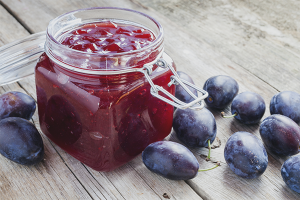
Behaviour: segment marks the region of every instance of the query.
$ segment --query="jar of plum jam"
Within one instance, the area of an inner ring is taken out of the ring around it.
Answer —
[[[51,21],[47,29],[45,48],[45,52],[41,55],[35,68],[36,87],[39,118],[42,132],[56,144],[72,156],[88,166],[98,171],[110,171],[129,161],[142,152],[147,145],[165,138],[171,131],[173,116],[173,106],[185,108],[194,105],[205,98],[205,92],[201,99],[194,96],[195,102],[185,104],[174,98],[174,84],[183,84],[191,85],[179,79],[175,71],[175,66],[171,58],[164,53],[163,42],[163,31],[161,25],[154,19],[142,13],[132,10],[116,8],[91,8],[71,12],[58,17]],[[201,101],[199,108],[204,107]]]

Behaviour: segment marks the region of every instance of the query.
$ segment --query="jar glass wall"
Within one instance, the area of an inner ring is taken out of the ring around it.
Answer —
[[[92,8],[90,9],[80,10],[65,14],[51,21],[47,30],[47,38],[45,46],[45,53],[41,55],[35,69],[39,118],[42,131],[55,143],[71,155],[88,166],[99,171],[110,171],[129,161],[142,152],[145,147],[151,143],[165,138],[171,131],[174,107],[154,97],[150,93],[151,86],[142,73],[137,71],[128,72],[127,70],[140,69],[146,64],[162,58],[175,68],[171,58],[163,52],[163,32],[159,22],[146,15],[132,10],[113,8]],[[86,24],[96,23],[105,20],[109,20],[114,22],[139,26],[149,30],[154,34],[156,39],[149,45],[133,51],[117,53],[96,53],[77,51],[61,44],[60,38],[66,32]],[[161,86],[170,93],[174,95],[174,85],[168,88],[172,71],[154,65],[153,72],[150,77],[154,83]]]

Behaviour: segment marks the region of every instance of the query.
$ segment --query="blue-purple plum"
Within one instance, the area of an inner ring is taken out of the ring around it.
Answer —
[[[11,117],[0,120],[0,152],[2,155],[10,160],[23,165],[30,165],[35,164],[41,161],[43,157],[44,153],[44,149],[43,142],[41,136],[35,126],[30,122],[22,118],[16,117]]]
[[[237,132],[230,136],[225,146],[224,152],[224,156],[227,163],[230,169],[236,174],[241,177],[249,179],[256,178],[263,174],[267,167],[268,163],[268,158],[266,150],[261,141],[257,137],[250,133],[240,131],[242,132]]]
[[[223,109],[227,107],[232,102],[233,98],[237,95],[239,90],[239,86],[237,82],[232,78],[230,76],[220,75],[219,76],[215,76],[208,79],[205,83],[203,89],[207,91],[209,95],[208,96],[204,101],[208,107],[219,109]]]
[[[200,110],[184,109],[186,110],[178,109],[174,112],[173,124],[173,128],[179,140],[183,142],[186,145],[192,147],[208,147],[208,139],[212,144],[215,139],[217,131],[216,121],[212,113],[208,109],[204,108]]]
[[[300,128],[294,121],[287,117],[279,114],[274,114],[264,119],[260,126],[260,134],[263,141],[266,147],[271,151],[279,155],[286,156],[296,155],[299,151],[300,141]]]
[[[36,104],[33,98],[26,94],[20,92],[14,91],[10,91],[12,92],[7,92],[1,95],[0,98],[0,119],[2,119],[10,117],[20,117],[29,120],[33,115],[36,109]]]
[[[300,193],[300,155],[296,155],[292,157],[291,157],[287,160],[284,163],[281,168],[281,175],[284,181],[288,186],[289,188],[298,193]]]
[[[160,141],[151,144],[146,147],[142,154],[142,158],[145,165],[149,170],[162,176],[169,179],[176,180],[186,180],[194,178],[197,175],[199,167],[199,163],[191,151],[181,144],[170,141]]]
[[[193,101],[195,99],[185,91],[182,86],[178,85],[176,85],[175,90],[175,97],[182,101],[186,103],[189,103]],[[185,73],[181,71],[177,71],[177,73],[181,79],[183,79],[193,84],[194,84],[194,82],[190,76]],[[195,96],[198,96],[197,91],[195,89],[188,86],[187,86]]]
[[[295,121],[298,125],[300,122],[300,96],[298,93],[291,91],[283,91],[273,96],[270,102],[270,111],[271,115],[276,114],[280,114],[288,117]]]
[[[247,124],[255,124],[259,122],[263,116],[265,112],[265,108],[266,108],[264,100],[259,94],[252,92],[245,92],[238,94],[233,100],[231,106],[231,112],[233,115],[236,114],[235,118],[242,123]]]

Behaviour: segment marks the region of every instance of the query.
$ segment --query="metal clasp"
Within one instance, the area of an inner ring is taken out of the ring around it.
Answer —
[[[181,79],[172,66],[171,66],[163,59],[159,59],[153,64],[145,64],[141,70],[141,71],[145,76],[151,86],[151,88],[150,93],[154,96],[161,100],[174,106],[180,109],[184,109],[191,108],[189,109],[199,110],[203,108],[204,104],[203,100],[208,97],[208,93],[204,90],[189,82],[182,79]],[[171,94],[166,90],[162,87],[154,84],[150,76],[152,73],[152,69],[154,64],[155,64],[160,67],[164,68],[168,68],[174,74],[170,77],[171,81],[168,84],[169,88],[172,84],[177,85],[181,85],[186,92],[194,98],[193,102],[187,103],[183,102]],[[202,96],[198,97],[193,94],[187,87],[186,85],[187,85],[195,89],[201,93],[202,93]],[[160,91],[169,97],[172,101],[164,97],[158,93]]]

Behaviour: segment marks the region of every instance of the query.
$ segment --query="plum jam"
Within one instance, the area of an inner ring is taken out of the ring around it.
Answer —
[[[150,44],[154,41],[155,37],[153,33],[150,31],[141,27],[138,27],[131,25],[120,24],[109,21],[104,21],[99,23],[87,24],[82,27],[63,35],[62,44],[74,49],[81,51],[97,53],[97,52],[105,54],[109,53],[113,53],[128,52],[135,50],[140,49]]]
[[[45,53],[41,55],[35,69],[38,111],[41,128],[44,134],[60,147],[72,156],[88,166],[98,171],[110,171],[129,161],[138,155],[151,143],[164,139],[171,132],[173,113],[173,107],[150,94],[150,85],[144,74],[139,71],[145,64],[152,63],[158,58],[162,58],[175,68],[174,63],[163,51],[163,40],[161,27],[155,20],[144,14],[131,10],[111,8],[95,8],[70,12],[51,21],[47,30],[47,37],[45,45]],[[168,86],[172,73],[169,69],[162,68],[154,64],[150,76],[154,84],[161,86],[170,93],[174,95],[174,85]],[[99,20],[91,23],[91,19],[95,20],[98,16]],[[83,16],[89,16],[86,20]],[[125,19],[119,18],[123,15]]]

